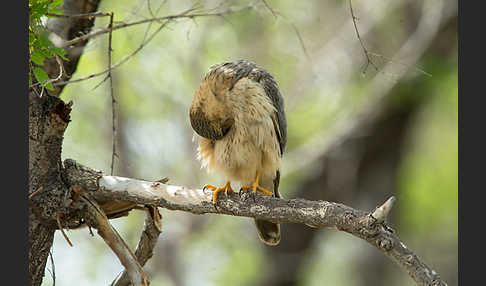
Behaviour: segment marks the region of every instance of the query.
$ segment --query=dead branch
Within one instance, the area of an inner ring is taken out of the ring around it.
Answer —
[[[45,15],[52,17],[64,18],[79,19],[90,19],[96,17],[105,17],[110,16],[110,13],[96,12],[92,12],[94,13],[75,14],[62,14],[48,13]]]
[[[378,68],[373,62],[370,57],[370,54],[364,44],[359,33],[356,21],[357,19],[355,16],[353,9],[352,2],[352,0],[349,0],[349,6],[352,19],[355,31],[358,39],[365,55],[366,59],[366,63],[364,67],[363,68],[362,73],[365,73],[367,69],[370,64],[376,69],[374,70],[378,70]]]
[[[141,235],[141,237],[135,252],[136,257],[142,268],[148,260],[153,256],[153,252],[158,238],[161,232],[161,217],[156,206],[146,206],[146,216],[144,229]],[[112,285],[117,286],[128,286],[130,281],[126,270],[124,270],[120,277],[117,280],[113,281]]]
[[[105,214],[100,208],[96,202],[91,199],[85,194],[83,194],[80,199],[85,202],[87,207],[87,218],[86,218],[88,225],[96,228],[98,233],[113,251],[127,271],[130,282],[134,285],[138,285],[149,286],[149,281],[141,266],[133,253],[116,230],[116,229],[111,226]],[[77,186],[73,186],[73,188],[78,188]]]
[[[324,201],[311,201],[303,199],[292,199],[288,200],[258,195],[231,193],[219,196],[217,205],[212,205],[212,194],[199,189],[193,189],[181,186],[168,185],[157,182],[152,182],[114,176],[99,176],[96,183],[98,187],[94,189],[87,189],[96,201],[123,201],[141,205],[153,205],[171,210],[177,210],[200,214],[212,213],[257,218],[282,223],[299,223],[318,228],[328,228],[347,232],[366,241],[380,250],[396,264],[404,268],[411,277],[419,285],[447,285],[438,274],[423,262],[416,254],[409,250],[396,234],[386,223],[386,217],[391,208],[392,199],[372,212],[357,210],[343,204]],[[77,170],[82,169],[84,173],[88,168],[81,166],[73,160],[68,159],[64,161],[66,177],[70,181],[83,183],[82,173],[76,174]],[[85,181],[86,186],[93,186],[93,182]],[[92,174],[99,174],[94,169]]]

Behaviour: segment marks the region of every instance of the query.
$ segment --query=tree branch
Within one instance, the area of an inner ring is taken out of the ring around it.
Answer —
[[[108,176],[98,175],[96,182],[83,178],[83,172],[76,174],[77,169],[90,170],[86,168],[79,168],[80,165],[73,160],[68,159],[64,161],[66,176],[71,184],[79,184],[88,191],[94,199],[100,202],[113,201],[129,202],[140,205],[153,205],[172,210],[177,210],[200,214],[213,213],[257,218],[282,223],[299,223],[314,227],[324,227],[347,232],[366,241],[377,248],[390,258],[394,263],[405,269],[418,285],[447,285],[436,272],[426,265],[418,256],[408,249],[391,228],[386,225],[385,218],[391,207],[392,198],[373,212],[378,218],[374,218],[370,212],[361,211],[342,204],[324,201],[311,201],[303,199],[293,199],[287,200],[248,193],[220,195],[216,206],[212,204],[212,194],[203,190],[165,184],[115,176]],[[94,169],[92,174],[100,174]],[[93,178],[93,176],[88,176],[84,178]],[[96,184],[96,188],[91,187]]]
[[[139,264],[143,267],[148,260],[153,256],[153,252],[158,238],[161,232],[161,217],[156,207],[150,206],[146,206],[146,216],[144,229],[141,235],[141,237],[136,250],[135,255]],[[125,270],[118,279],[117,279],[111,284],[117,286],[128,286],[130,282],[127,270]]]
[[[129,23],[124,23],[107,28],[103,29],[81,36],[68,41],[63,42],[59,47],[64,48],[71,46],[78,43],[83,42],[91,38],[116,30],[133,26],[152,22],[171,21],[176,19],[180,19],[184,18],[189,19],[193,19],[199,17],[222,16],[239,12],[248,9],[252,8],[252,5],[248,5],[241,8],[230,8],[224,11],[216,12],[210,12],[192,13],[195,9],[193,8],[186,10],[179,14],[166,16],[162,17],[151,18]]]
[[[133,253],[118,233],[115,228],[113,228],[109,222],[107,217],[95,201],[94,203],[87,195],[81,195],[81,200],[85,202],[87,207],[87,216],[86,218],[90,227],[95,227],[98,233],[117,256],[121,263],[125,268],[130,281],[132,285],[141,286],[149,286],[149,281],[147,275],[145,274]],[[79,193],[83,193],[82,189],[75,186],[73,187]]]

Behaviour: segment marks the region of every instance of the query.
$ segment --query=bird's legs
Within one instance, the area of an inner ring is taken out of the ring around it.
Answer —
[[[203,190],[208,189],[214,190],[213,191],[213,196],[212,200],[215,205],[217,201],[218,192],[222,192],[224,191],[226,193],[230,192],[234,192],[235,191],[231,188],[230,181],[227,181],[225,185],[224,186],[219,188],[212,185],[208,184],[204,186]]]
[[[265,189],[259,185],[259,173],[257,170],[255,178],[252,184],[253,185],[249,185],[243,186],[240,188],[243,190],[247,190],[251,189],[253,194],[258,191],[259,191],[266,195],[272,196],[273,194],[274,193],[270,191]]]

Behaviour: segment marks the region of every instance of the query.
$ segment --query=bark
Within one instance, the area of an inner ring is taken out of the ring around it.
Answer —
[[[57,225],[55,217],[59,210],[63,196],[67,189],[60,179],[61,159],[61,148],[64,131],[69,121],[70,108],[57,98],[50,96],[44,96],[40,98],[32,92],[29,95],[29,193],[31,206],[29,210],[29,265],[30,285],[41,285],[47,259]]]

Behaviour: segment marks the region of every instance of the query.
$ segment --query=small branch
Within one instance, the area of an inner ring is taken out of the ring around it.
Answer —
[[[311,61],[311,58],[307,50],[302,37],[297,27],[293,22],[289,20],[284,16],[280,13],[276,12],[265,0],[262,0],[262,1],[264,5],[270,12],[276,20],[278,15],[279,16],[292,27],[297,36],[302,49],[305,56],[306,56],[307,60]]]
[[[139,263],[143,267],[148,260],[153,256],[153,252],[158,238],[161,232],[161,216],[156,207],[152,206],[146,206],[146,216],[144,229],[137,247],[135,254]],[[126,270],[124,270],[121,276],[112,283],[112,285],[117,286],[128,286],[130,281],[129,282],[128,274]]]
[[[34,87],[38,85],[41,85],[45,87],[47,84],[55,82],[59,80],[63,76],[64,72],[62,60],[60,58],[57,54],[54,54],[57,64],[58,62],[59,68],[59,75],[55,78],[47,80],[41,83],[42,82],[38,82],[29,86],[29,89]],[[38,97],[42,97],[42,93],[41,95]]]
[[[117,256],[121,263],[125,268],[132,284],[137,286],[142,285],[147,286],[149,285],[149,281],[141,266],[137,261],[135,256],[115,229],[112,227],[104,213],[96,203],[85,195],[82,195],[81,198],[86,204],[88,208],[88,217],[87,219],[88,225],[96,227],[98,233],[104,240]]]
[[[262,0],[263,3],[266,7],[271,13],[275,19],[277,19],[277,15],[270,5],[265,1],[267,0]]]
[[[62,18],[81,19],[90,19],[96,17],[103,17],[110,16],[110,13],[96,12],[92,13],[78,14],[69,15],[65,14],[61,14],[47,13],[47,16]]]
[[[111,166],[111,170],[110,174],[113,175],[114,168],[114,164],[116,153],[116,129],[115,125],[116,121],[116,114],[115,105],[116,103],[113,90],[113,82],[111,70],[112,55],[111,57],[112,49],[112,35],[113,17],[114,13],[112,11],[110,14],[110,22],[108,28],[110,29],[108,43],[108,75],[110,86],[110,92],[112,108],[112,149]]]
[[[60,215],[58,215],[60,214],[56,215],[56,218],[58,226],[61,232],[61,233],[67,242],[69,246],[73,247],[73,246],[67,235],[65,233],[60,221]]]
[[[362,73],[365,73],[367,69],[370,64],[378,71],[378,67],[374,64],[370,57],[370,55],[368,51],[364,45],[357,27],[356,19],[357,19],[354,14],[353,8],[352,5],[352,0],[349,0],[349,5],[353,23],[355,30],[357,36],[362,48],[365,55],[367,61],[363,69]]]
[[[311,60],[311,58],[309,54],[308,53],[303,40],[299,31],[294,23],[290,23],[290,24],[294,30],[298,38],[299,42],[306,57],[310,62]]]

